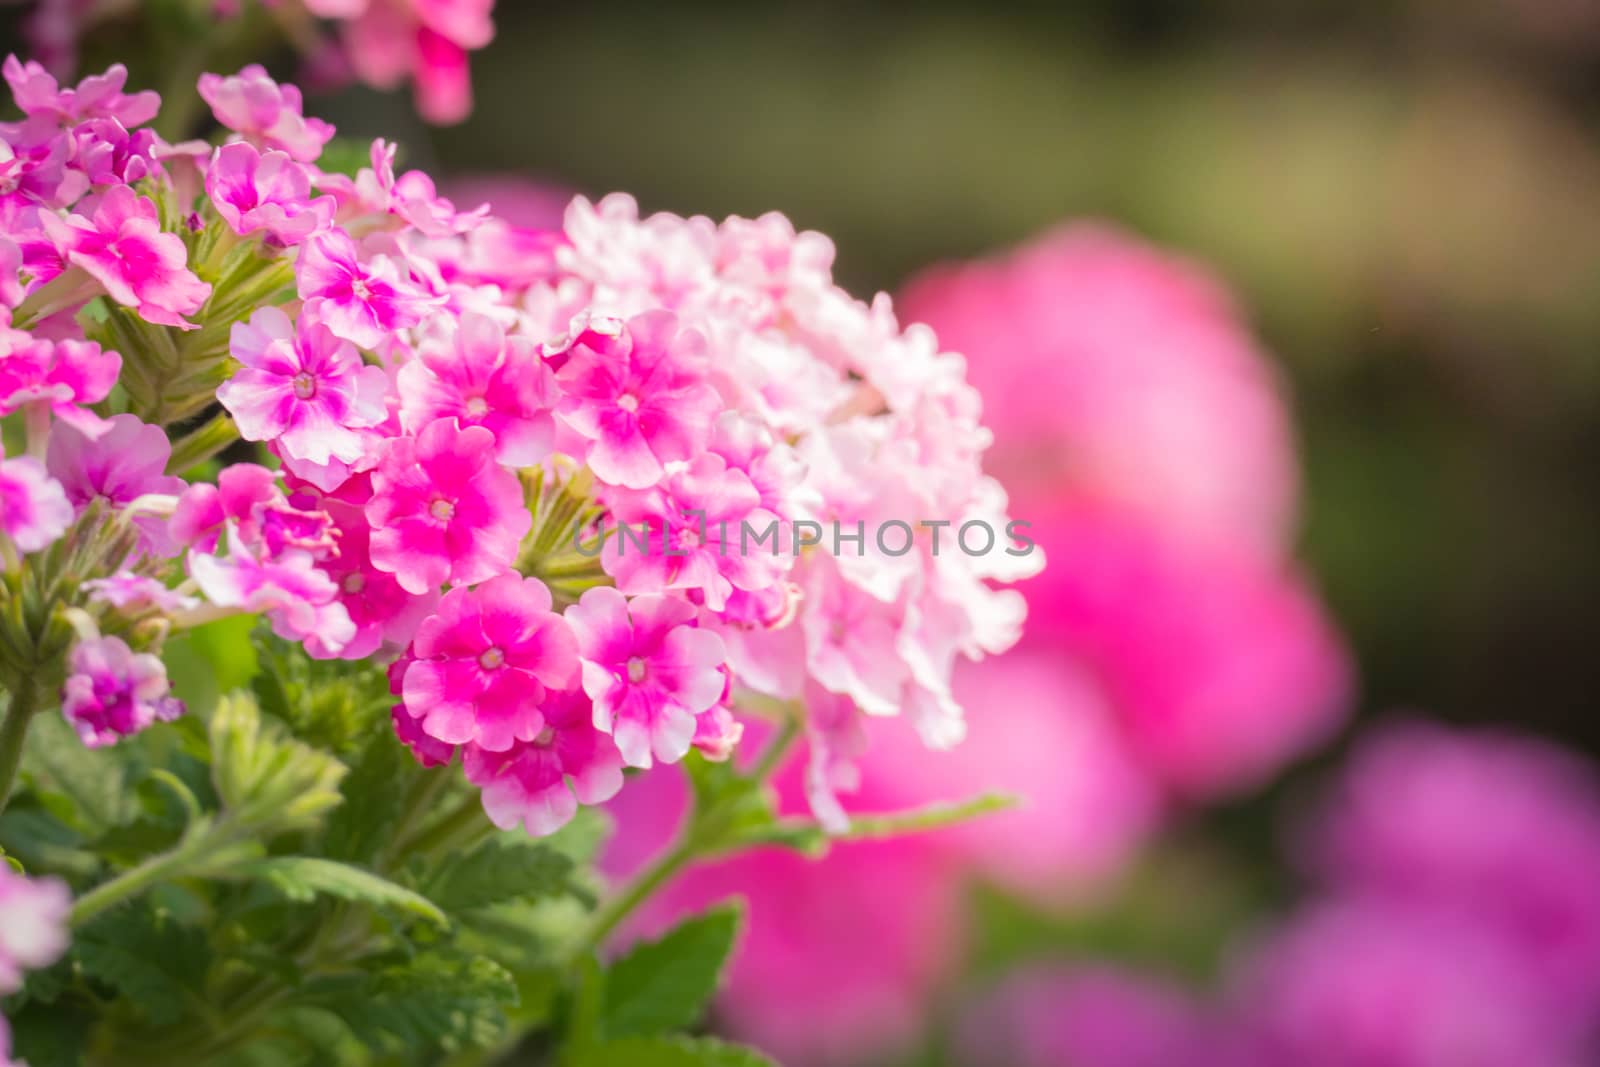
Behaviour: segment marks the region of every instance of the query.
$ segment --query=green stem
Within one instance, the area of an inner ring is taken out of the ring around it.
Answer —
[[[732,802],[723,802],[702,810],[691,810],[678,840],[641,872],[618,894],[610,898],[595,911],[588,926],[569,954],[569,962],[575,962],[596,949],[645,901],[680,872],[709,853],[708,843],[715,843],[726,830],[726,822],[734,812]],[[801,731],[801,718],[792,711],[784,717],[776,734],[745,776],[750,788],[760,788],[782,763]]]
[[[198,427],[184,435],[175,442],[166,469],[168,474],[181,474],[192,467],[213,457],[238,439],[237,431],[228,413],[224,411],[219,413]]]
[[[86,892],[75,901],[70,914],[70,926],[80,927],[107,910],[138,895],[157,884],[168,879],[189,863],[193,844],[187,839],[168,852],[159,854]]]
[[[0,726],[0,811],[4,810],[20,767],[28,726],[36,708],[37,688],[31,681],[21,681],[13,694],[4,721]]]

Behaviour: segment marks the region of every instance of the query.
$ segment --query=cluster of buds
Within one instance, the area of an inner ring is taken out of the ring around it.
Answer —
[[[64,90],[42,68],[10,59],[4,73],[26,118],[0,128],[0,404],[26,454],[0,462],[0,518],[7,564],[0,615],[0,680],[13,694],[53,692],[87,744],[105,744],[177,713],[158,655],[168,633],[231,613],[256,613],[314,657],[389,660],[398,737],[429,765],[458,761],[496,823],[545,834],[622,787],[622,768],[677,762],[693,748],[726,759],[743,730],[732,710],[747,694],[809,710],[814,807],[830,825],[843,819],[832,789],[850,782],[860,716],[904,713],[933,746],[960,740],[963,715],[949,688],[954,660],[1003,650],[1019,636],[1023,601],[995,584],[1032,574],[1043,562],[1005,514],[1005,494],[980,466],[989,439],[961,357],[941,352],[928,329],[900,327],[885,297],[863,305],[832,284],[830,242],[773,214],[754,220],[639,216],[629,197],[573,201],[559,230],[533,231],[451,204],[422,172],[395,173],[395,147],[380,140],[354,176],[317,166],[332,131],[259,68],[199,80],[224,142],[170,144],[144,127],[160,106],[153,93],[125,94],[121,67]],[[216,462],[241,438],[261,462]]]

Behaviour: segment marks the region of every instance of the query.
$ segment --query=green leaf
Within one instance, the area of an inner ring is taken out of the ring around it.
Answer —
[[[464,856],[446,866],[427,882],[426,894],[447,912],[454,913],[476,909],[518,898],[555,896],[570,891],[573,865],[570,859],[554,849],[522,834],[504,834],[489,838]]]
[[[358,662],[311,659],[301,646],[276,637],[264,624],[257,628],[253,647],[262,667],[251,684],[263,712],[283,722],[295,737],[315,747],[331,750],[342,757],[356,755],[376,733],[385,733],[394,701],[386,674],[372,659]]]
[[[177,1023],[197,998],[212,957],[202,930],[179,923],[166,913],[141,906],[101,917],[75,934],[72,955],[83,974],[115,989],[122,1000],[154,1025]]]
[[[421,768],[389,730],[375,733],[354,763],[351,772],[340,785],[344,802],[330,815],[320,851],[333,858],[353,861],[373,857],[381,846],[391,841],[406,797]]]
[[[36,715],[30,726],[25,752],[23,776],[50,813],[68,825],[90,836],[100,835],[135,816],[132,793],[126,784],[127,773],[123,755],[109,750],[88,750],[61,715]]]
[[[653,1038],[634,1038],[608,1042],[576,1050],[563,1061],[567,1067],[698,1067],[780,1067],[775,1061],[754,1050],[710,1038],[657,1037]]]
[[[333,1012],[369,1051],[409,1052],[415,1055],[434,1049],[456,1052],[467,1047],[487,1047],[502,1039],[506,1031],[505,1008],[517,1004],[517,988],[512,974],[486,957],[470,957],[430,952],[373,974],[317,980],[309,984],[308,1002]]]
[[[658,941],[641,943],[611,967],[606,976],[602,1032],[611,1037],[650,1035],[688,1028],[698,1021],[718,986],[741,926],[742,912],[737,905],[723,905],[685,921]]]
[[[426,897],[358,867],[327,859],[299,856],[279,856],[250,861],[223,873],[241,878],[263,880],[292,901],[309,902],[319,894],[404,912],[428,920],[440,926],[449,926],[449,920],[441,909]]]

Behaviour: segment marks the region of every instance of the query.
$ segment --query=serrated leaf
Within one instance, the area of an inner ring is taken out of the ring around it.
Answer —
[[[436,904],[422,895],[358,867],[318,857],[280,856],[255,860],[230,869],[229,875],[266,882],[292,901],[309,902],[320,894],[403,912],[428,920],[440,926],[449,926],[449,920]]]
[[[202,930],[178,923],[168,915],[140,907],[105,916],[76,933],[71,953],[83,975],[116,989],[120,998],[153,1024],[162,1025],[178,1021],[197,992],[210,965],[211,953]]]
[[[126,786],[126,767],[121,754],[108,750],[87,749],[60,715],[37,715],[31,724],[26,744],[23,775],[48,810],[61,821],[90,836],[101,834],[129,820],[134,814],[131,791]]]
[[[381,845],[392,839],[392,832],[399,818],[404,800],[419,770],[417,763],[391,733],[385,730],[373,737],[354,763],[350,773],[340,785],[344,801],[329,817],[321,851],[333,858],[353,861],[373,856]]]
[[[780,1067],[775,1061],[752,1049],[711,1038],[658,1037],[654,1038],[633,1038],[607,1042],[573,1051],[564,1061],[567,1067]]]
[[[741,927],[742,911],[737,905],[723,905],[685,921],[657,941],[640,943],[607,971],[601,1030],[612,1038],[656,1034],[685,1029],[697,1022],[718,986]]]
[[[387,723],[394,701],[385,672],[373,661],[316,660],[307,655],[301,645],[282,640],[263,624],[258,627],[252,642],[262,670],[252,679],[252,688],[263,712],[284,723],[295,737],[317,748],[327,749],[344,758],[362,751],[376,733],[388,733]]]
[[[520,834],[504,834],[489,838],[463,857],[447,865],[427,882],[427,895],[447,912],[454,913],[481,908],[513,899],[552,896],[569,891],[573,864],[568,857],[548,846]]]
[[[308,1002],[332,1012],[369,1051],[404,1052],[416,1056],[436,1048],[452,1053],[468,1047],[485,1047],[501,1040],[506,1030],[505,1009],[517,1003],[518,994],[513,975],[490,959],[426,952],[402,964],[372,974],[321,980],[310,984]]]
[[[227,814],[263,837],[315,827],[328,811],[343,800],[338,788],[347,768],[331,755],[287,737],[275,722],[263,722],[257,703],[247,694],[235,693],[219,701],[209,725],[213,783]]]

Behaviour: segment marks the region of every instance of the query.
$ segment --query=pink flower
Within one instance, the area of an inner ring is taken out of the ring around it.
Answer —
[[[88,748],[104,747],[141,731],[157,721],[171,721],[183,713],[183,703],[168,695],[169,687],[165,666],[158,657],[144,653],[135,654],[122,639],[109,636],[80,641],[68,656],[70,674],[62,688],[62,712]]]
[[[8,864],[0,863],[0,995],[11,994],[21,987],[22,971],[45,967],[55,962],[66,949],[68,942],[68,917],[71,906],[71,894],[66,884],[54,878],[29,878],[17,872]]]
[[[351,462],[364,456],[366,441],[356,430],[377,426],[386,419],[387,377],[380,368],[364,365],[354,345],[340,339],[308,313],[303,311],[297,326],[277,307],[259,308],[247,323],[234,323],[230,351],[244,366],[217,390],[218,399],[234,417],[242,437],[249,441],[274,440],[289,456],[325,464],[331,459]]]
[[[897,1061],[922,1032],[933,993],[960,956],[962,887],[925,834],[883,840],[838,842],[821,862],[785,849],[763,848],[699,865],[679,876],[646,904],[623,936],[651,936],[717,902],[738,898],[748,902],[747,922],[715,1006],[719,1027],[738,1040],[754,1044],[784,1064],[816,1066]],[[617,837],[608,842],[601,868],[614,877],[628,876],[671,840],[687,804],[685,776],[657,772],[634,777],[608,808],[617,821]],[[776,782],[784,811],[804,810],[799,763],[791,763]],[[895,802],[873,791],[871,779],[863,783],[865,801],[874,810],[892,810]]]
[[[248,143],[236,142],[218,148],[206,172],[205,189],[222,218],[241,236],[265,229],[270,240],[289,247],[331,226],[336,205],[332,196],[311,197],[311,173],[285,153],[272,150],[261,153]]]
[[[0,452],[0,529],[22,552],[35,552],[47,547],[63,534],[74,518],[73,508],[60,484],[48,476],[44,465],[29,457],[5,459]]]
[[[911,283],[899,299],[901,316],[932,324],[943,344],[966,355],[970,380],[981,390],[996,440],[989,467],[1023,498],[1070,490],[1130,507],[1175,534],[1280,554],[1292,528],[1298,481],[1291,430],[1279,379],[1249,331],[1234,300],[1209,271],[1104,225],[1064,226],[1000,257],[933,269]]]
[[[393,574],[405,590],[419,595],[448,582],[459,585],[481,582],[510,570],[522,539],[532,527],[532,515],[524,503],[522,486],[516,476],[495,463],[492,433],[481,427],[459,428],[452,419],[433,422],[417,436],[393,439],[373,475],[373,496],[365,511],[372,528],[372,561],[378,569]]]
[[[1540,740],[1489,731],[1460,731],[1416,721],[1389,727],[1359,744],[1316,822],[1300,837],[1311,872],[1335,890],[1431,913],[1462,915],[1505,939],[1538,981],[1542,1000],[1579,1019],[1592,1019],[1600,1008],[1600,777],[1592,765]]]
[[[278,86],[260,65],[251,64],[235,75],[225,77],[208,73],[200,75],[198,91],[220,123],[261,147],[283,151],[299,162],[311,162],[318,158],[324,146],[334,135],[334,127],[318,119],[303,117],[301,92],[293,85]]]
[[[1346,1067],[1371,1064],[1386,1067],[1443,1067],[1521,1065],[1572,1067],[1589,1061],[1578,1034],[1546,1003],[1513,952],[1490,932],[1452,915],[1412,909],[1394,910],[1355,901],[1324,904],[1296,917],[1239,962],[1233,994],[1251,1056],[1241,1062],[1260,1067],[1295,1064],[1305,1067]]]
[[[385,255],[372,255],[363,262],[351,237],[337,229],[310,238],[302,245],[296,268],[300,297],[308,302],[307,312],[317,315],[334,333],[366,349],[376,349],[393,331],[417,325],[435,300],[403,276],[394,262]]]
[[[558,411],[564,422],[586,440],[585,460],[600,480],[634,489],[650,488],[662,477],[664,462],[689,459],[705,446],[719,401],[703,376],[705,341],[697,331],[679,328],[677,317],[665,312],[640,314],[622,324],[612,320],[593,320],[574,340],[558,378],[564,397]]]
[[[496,457],[508,467],[531,467],[541,462],[550,452],[555,432],[550,410],[554,389],[536,344],[522,337],[507,337],[500,325],[486,316],[466,311],[448,336],[426,341],[418,347],[417,359],[402,367],[398,375],[401,425],[413,434],[437,419],[455,418],[462,426],[482,426],[494,435]]]
[[[147,611],[170,614],[191,610],[199,605],[195,598],[176,592],[155,578],[126,571],[120,571],[110,577],[93,579],[82,584],[82,588],[92,602],[105,603],[120,611],[131,614]]]
[[[114,386],[123,364],[117,352],[103,352],[95,342],[66,339],[53,342],[42,338],[31,338],[0,353],[0,413],[8,413],[35,405],[46,409],[58,420],[93,438],[109,430],[110,423],[86,408],[105,399]]]
[[[338,597],[340,590],[308,552],[292,548],[278,556],[246,544],[231,523],[227,530],[227,555],[222,557],[191,550],[187,558],[190,574],[207,600],[216,605],[266,615],[278,635],[288,640],[306,641],[315,636],[323,648],[335,651],[354,638],[356,628]]]
[[[225,467],[219,474],[215,485],[201,482],[190,485],[180,497],[170,523],[171,533],[181,544],[212,552],[223,536],[226,523],[231,520],[247,543],[260,541],[260,518],[266,508],[286,504],[273,472],[255,464],[237,463]]]
[[[361,509],[329,502],[327,506],[338,522],[338,557],[323,561],[322,569],[339,587],[338,595],[356,628],[355,636],[338,649],[329,649],[314,635],[306,645],[313,657],[335,654],[344,659],[365,659],[384,647],[403,647],[411,641],[423,619],[432,612],[438,600],[437,590],[415,596],[404,589],[392,574],[377,569],[370,559],[370,530]]]
[[[40,217],[48,234],[63,251],[68,262],[86,270],[116,302],[133,308],[148,322],[188,329],[198,328],[181,316],[198,311],[212,289],[187,269],[187,251],[180,236],[161,231],[155,203],[136,194],[131,187],[119,185],[110,187],[99,200],[91,219],[75,213],[63,219],[45,212]]]
[[[516,743],[501,753],[471,744],[464,751],[463,768],[468,780],[482,789],[484,808],[495,825],[508,830],[520,824],[533,836],[548,836],[569,822],[580,804],[597,805],[613,798],[623,786],[623,763],[612,739],[595,728],[590,700],[580,691],[549,692],[541,707],[544,725],[532,741]]]
[[[1113,1067],[1244,1067],[1227,1058],[1222,1024],[1193,995],[1173,984],[1108,966],[1085,966],[1056,970],[1037,967],[1014,973],[965,1012],[958,1034],[963,1064],[973,1067],[1060,1067],[1077,1064]]]
[[[110,419],[108,432],[92,440],[65,423],[51,431],[45,463],[51,475],[59,482],[73,506],[80,511],[97,499],[116,509],[125,508],[147,494],[177,496],[187,489],[183,479],[165,474],[171,449],[167,434],[159,427],[146,424],[133,415],[121,414]],[[141,532],[139,550],[159,556],[172,556],[177,549],[167,531],[166,519],[151,513],[134,519]]]
[[[160,106],[160,96],[151,90],[126,95],[121,92],[129,74],[122,64],[113,64],[104,74],[85,77],[75,89],[60,89],[56,79],[37,62],[20,63],[14,55],[8,55],[3,65],[4,77],[11,88],[18,107],[28,116],[47,116],[63,124],[73,124],[89,119],[102,118],[113,119],[129,130],[154,118]]]
[[[490,752],[505,752],[517,742],[534,742],[546,725],[543,709],[547,689],[562,689],[576,681],[577,649],[573,633],[561,617],[552,612],[550,591],[540,581],[509,573],[472,589],[454,588],[440,602],[436,612],[420,625],[412,649],[415,658],[402,677],[405,707],[431,737],[450,744],[471,743]]]
[[[467,51],[483,48],[492,39],[494,28],[489,16],[494,0],[370,0],[348,26],[345,35],[346,52],[360,79],[379,88],[394,88],[408,73],[414,78],[417,109],[425,120],[440,125],[464,120],[473,105],[467,67]],[[320,6],[344,9],[343,0],[319,0]]]
[[[695,608],[680,599],[655,595],[635,597],[631,602],[615,589],[600,587],[588,590],[565,614],[579,642],[584,690],[594,702],[594,724],[612,736],[629,766],[649,768],[653,757],[669,764],[680,760],[688,752],[696,732],[696,717],[712,708],[723,696],[726,681],[721,669],[727,655],[719,636],[694,626]]]
[[[761,498],[744,471],[729,468],[720,455],[708,453],[697,456],[687,467],[672,471],[654,490],[618,493],[612,510],[617,521],[630,529],[618,529],[610,538],[601,561],[621,592],[632,595],[665,590],[698,591],[712,611],[722,611],[735,589],[757,592],[773,585],[793,562],[793,552],[781,552],[775,534],[762,546],[754,545],[743,531],[749,526],[751,539],[779,526],[779,517],[759,506]],[[636,539],[649,530],[648,548],[641,549]]]
[[[811,677],[828,691],[849,696],[862,711],[872,715],[895,715],[911,672],[898,650],[899,619],[893,605],[885,603],[843,579],[832,557],[819,556],[811,561],[805,584],[806,609],[799,622],[805,638],[806,663]]]

